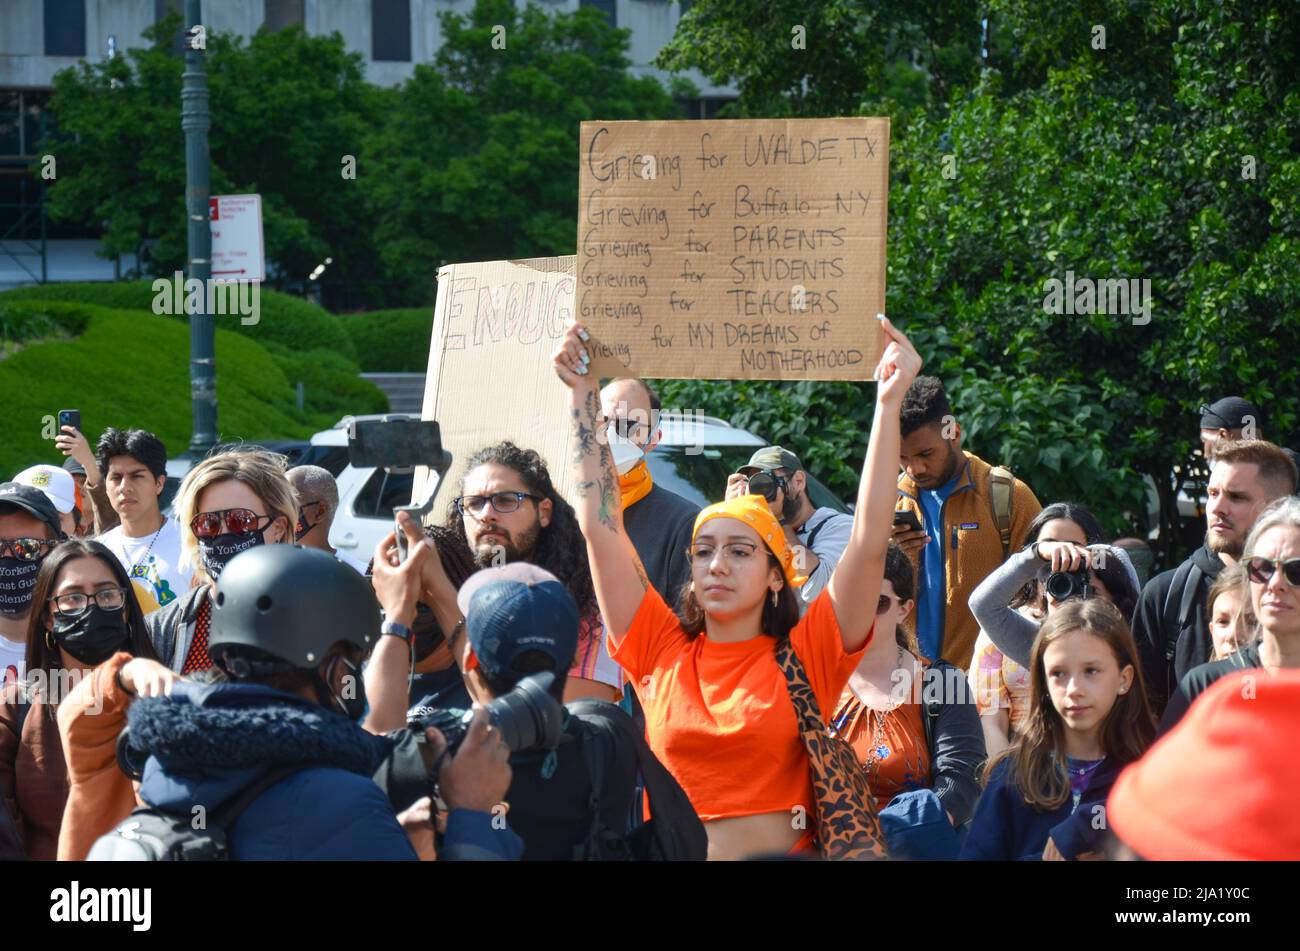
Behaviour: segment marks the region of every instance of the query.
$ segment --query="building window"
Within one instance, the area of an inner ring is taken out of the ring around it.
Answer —
[[[84,57],[86,52],[86,17],[84,0],[44,0],[44,24],[45,54],[51,56],[67,56]]]
[[[410,0],[372,0],[372,60],[379,61],[411,62]]]
[[[580,0],[580,7],[585,8],[594,8],[605,13],[609,25],[616,28],[618,26],[617,15],[617,0]]]
[[[304,5],[303,0],[266,0],[264,25],[267,30],[274,32],[290,27],[304,25]]]

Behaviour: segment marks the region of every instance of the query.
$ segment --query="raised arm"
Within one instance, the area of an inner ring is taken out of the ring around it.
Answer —
[[[910,341],[883,316],[881,320],[888,343],[874,373],[878,383],[876,407],[857,498],[851,537],[827,586],[846,651],[853,652],[865,645],[874,622],[876,608],[883,580],[885,558],[891,532],[901,446],[900,409],[905,393],[920,370],[922,361]]]
[[[574,437],[572,462],[578,499],[576,512],[587,546],[593,585],[607,631],[617,639],[627,632],[650,585],[646,571],[623,527],[618,483],[604,430],[598,426],[599,400],[597,380],[589,374],[589,355],[583,344],[589,337],[581,326],[570,323],[553,357],[554,367],[561,380],[571,389],[570,411]]]
[[[1036,577],[1042,561],[1031,548],[1027,548],[1017,552],[985,578],[971,594],[968,602],[971,612],[997,649],[1023,667],[1028,668],[1033,641],[1038,633],[1039,624],[1010,607],[1010,602],[1021,588]]]

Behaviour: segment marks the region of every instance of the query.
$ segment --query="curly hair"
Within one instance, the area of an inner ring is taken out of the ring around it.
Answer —
[[[953,412],[943,384],[937,376],[918,376],[913,382],[906,393],[900,411],[901,436],[905,438],[925,426],[942,423],[944,419]]]
[[[466,474],[483,465],[500,465],[518,473],[530,493],[552,501],[551,523],[540,530],[534,550],[529,561],[551,572],[563,583],[576,603],[580,616],[598,610],[587,554],[586,541],[580,529],[574,509],[555,489],[545,463],[538,453],[505,441],[482,449],[472,455],[467,462]],[[448,504],[446,527],[469,546],[463,521],[453,501]],[[461,492],[465,488],[462,477]]]

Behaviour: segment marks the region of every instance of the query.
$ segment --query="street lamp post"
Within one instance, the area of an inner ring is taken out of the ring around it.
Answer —
[[[192,405],[192,436],[188,449],[194,459],[201,457],[216,443],[217,415],[215,355],[215,319],[207,310],[207,288],[211,273],[211,236],[209,220],[210,166],[208,135],[210,124],[209,96],[203,58],[206,50],[196,47],[194,28],[201,23],[201,0],[186,0],[185,70],[182,79],[182,128],[185,135],[186,157],[186,205],[188,221],[188,278],[199,280],[204,289],[197,313],[189,315],[191,338],[190,374]]]

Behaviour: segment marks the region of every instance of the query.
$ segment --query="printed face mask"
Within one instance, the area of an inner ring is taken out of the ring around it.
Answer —
[[[611,426],[607,432],[609,446],[614,464],[619,475],[626,475],[644,456],[643,450],[632,441],[617,434]]]
[[[198,540],[201,560],[206,571],[213,581],[218,580],[223,569],[236,555],[251,548],[265,543],[265,529],[236,534],[232,533],[225,533],[210,539],[202,538]]]
[[[32,595],[41,561],[29,562],[10,556],[0,558],[0,613],[18,616],[25,615],[31,606]]]
[[[81,615],[70,617],[54,613],[52,631],[56,644],[80,662],[95,667],[107,660],[127,643],[127,632],[123,609],[106,610],[92,603]]]

